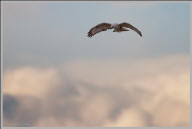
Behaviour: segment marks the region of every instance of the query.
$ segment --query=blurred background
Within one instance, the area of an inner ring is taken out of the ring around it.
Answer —
[[[112,2],[2,2],[3,40],[3,125],[6,126],[112,126],[189,126],[190,101],[189,97],[190,93],[189,88],[189,61],[190,37],[190,4],[186,2],[182,3],[164,2],[117,2]],[[87,33],[92,27],[102,22],[115,23],[128,22],[142,31],[143,38],[133,31],[118,33],[113,33],[112,30],[96,34],[93,38],[88,38]]]

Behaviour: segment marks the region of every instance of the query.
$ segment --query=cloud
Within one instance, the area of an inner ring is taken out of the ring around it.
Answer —
[[[161,57],[153,59],[133,60],[118,59],[108,60],[81,60],[71,61],[61,67],[53,68],[45,68],[43,69],[31,67],[12,69],[5,71],[3,81],[4,87],[3,91],[4,95],[4,117],[3,125],[8,126],[91,126],[189,126],[189,120],[189,56],[183,55],[175,55],[177,56]],[[15,106],[15,109],[11,108],[10,104]],[[29,117],[31,113],[34,117]]]
[[[33,126],[37,121],[38,123],[39,116],[41,116],[41,112],[39,111],[42,111],[41,106],[40,100],[34,97],[26,96],[20,96],[4,95],[3,98],[3,116],[4,126]]]
[[[117,120],[114,122],[110,122],[105,125],[106,126],[112,126],[116,127],[115,126],[119,127],[124,126],[134,127],[141,126],[147,126],[147,122],[148,118],[147,120],[148,115],[146,115],[143,111],[142,113],[141,109],[134,108],[130,108],[120,113]]]
[[[57,85],[55,84],[59,83],[59,78],[61,78],[57,75],[57,71],[55,69],[51,68],[46,69],[46,70],[38,68],[36,68],[26,67],[26,68],[11,70],[6,71],[6,72],[4,75],[4,86],[3,93],[13,95],[27,95],[37,97],[42,97],[42,95],[46,94],[47,90],[49,90],[50,87],[47,86],[52,85]]]

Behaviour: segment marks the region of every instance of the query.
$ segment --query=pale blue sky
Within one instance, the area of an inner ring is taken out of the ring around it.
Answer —
[[[131,4],[127,3],[123,4],[116,2],[101,2],[103,3],[89,2],[63,2],[55,3],[51,2],[47,3],[45,2],[15,3],[8,2],[3,5],[3,40],[4,68],[6,69],[10,67],[35,66],[45,66],[60,65],[68,61],[78,59],[116,59],[122,58],[126,59],[135,58],[148,58],[160,56],[164,56],[178,54],[189,54],[189,3],[153,3],[147,2],[147,4]],[[140,37],[133,31],[121,33],[114,33],[110,30],[106,32],[99,33],[91,39],[86,36],[90,28],[101,22],[117,23],[124,22],[128,22],[135,26],[142,31],[144,37]]]

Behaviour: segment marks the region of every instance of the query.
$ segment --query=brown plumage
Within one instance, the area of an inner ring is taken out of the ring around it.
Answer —
[[[92,28],[90,30],[88,33],[88,37],[91,37],[97,33],[101,32],[102,31],[106,31],[108,29],[112,29],[111,24],[107,23],[102,23],[100,24],[99,24]]]
[[[129,28],[133,30],[139,34],[141,37],[142,35],[141,31],[140,31],[135,27],[128,23],[124,23],[126,22],[119,24],[102,23],[101,23],[90,29],[90,31],[88,33],[88,37],[91,37],[100,32],[105,31],[108,29],[114,29],[113,32],[116,32],[129,31],[127,28]]]
[[[140,31],[135,27],[128,23],[122,23],[118,25],[123,28],[124,27],[130,28],[131,29],[138,33],[141,37],[142,35],[141,31]]]

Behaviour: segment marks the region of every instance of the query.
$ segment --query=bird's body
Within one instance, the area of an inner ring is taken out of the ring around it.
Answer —
[[[119,24],[117,23],[115,23],[110,25],[114,28],[118,27]]]
[[[128,30],[127,29],[120,26],[118,25],[120,24],[115,23],[110,25],[112,26],[111,27],[114,29],[113,32],[119,32],[126,31],[130,31]]]
[[[130,31],[126,28],[129,28],[135,31],[141,36],[142,36],[142,33],[136,28],[130,24],[128,23],[123,23],[119,24],[115,23],[115,24],[106,23],[103,23],[99,24],[92,28],[90,30],[88,33],[88,37],[92,37],[93,36],[97,33],[104,31],[106,31],[108,29],[114,29],[113,32],[117,32]]]

